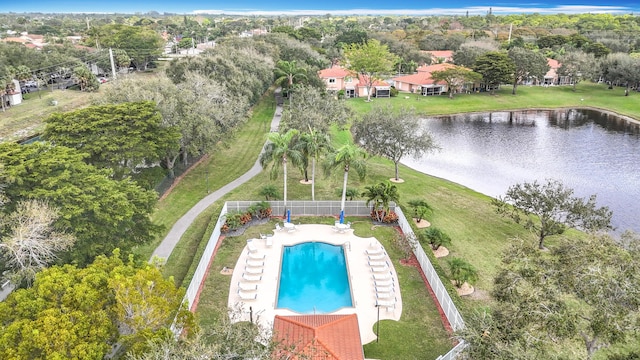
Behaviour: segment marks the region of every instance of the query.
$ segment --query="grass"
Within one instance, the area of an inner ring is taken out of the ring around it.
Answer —
[[[615,112],[635,119],[640,121],[640,93],[631,92],[629,96],[624,96],[624,88],[618,87],[609,90],[607,85],[581,82],[574,93],[571,86],[542,87],[538,86],[518,86],[516,96],[511,94],[512,86],[504,86],[493,95],[488,93],[470,94],[456,94],[453,100],[445,96],[433,96],[425,97],[415,94],[400,93],[397,97],[386,99],[376,99],[368,104],[362,97],[348,100],[353,109],[360,113],[370,110],[373,105],[379,103],[391,103],[394,107],[407,106],[414,107],[419,114],[431,116],[436,115],[506,110],[552,108],[575,107],[591,107]]]
[[[385,320],[380,323],[380,342],[368,344],[364,348],[367,358],[396,359],[415,359],[417,353],[422,358],[435,358],[451,349],[452,342],[442,323],[434,301],[430,296],[419,272],[413,267],[401,265],[399,261],[401,253],[390,243],[396,233],[396,229],[389,227],[373,227],[368,219],[348,217],[346,221],[352,221],[355,235],[363,237],[375,237],[381,241],[387,250],[397,273],[402,292],[403,312],[400,321]],[[219,273],[224,266],[233,268],[248,239],[255,237],[260,233],[266,233],[273,230],[275,221],[269,223],[252,227],[243,235],[225,238],[217,252],[204,286],[196,312],[202,327],[214,326],[221,316],[226,316],[226,309],[230,284],[230,277]],[[313,217],[298,217],[293,220],[297,223],[317,223],[332,224],[336,220],[332,217],[317,218]]]
[[[89,105],[93,94],[89,93],[72,90],[53,90],[55,91],[42,90],[42,91],[26,94],[22,103],[7,109],[5,112],[0,112],[0,141],[16,141],[28,138],[41,132],[44,127],[44,119],[56,112],[65,112],[81,108]],[[50,104],[52,100],[59,101],[55,107]]]
[[[533,237],[529,233],[507,220],[497,217],[490,205],[490,198],[459,185],[400,166],[400,175],[406,182],[397,184],[402,204],[413,199],[425,199],[435,211],[427,219],[451,237],[450,256],[462,257],[478,269],[480,279],[476,285],[479,290],[489,291],[503,249],[512,237]],[[153,243],[135,250],[147,259],[171,226],[210,191],[214,191],[247,171],[254,163],[266,138],[275,107],[272,93],[268,92],[254,109],[247,123],[226,143],[221,145],[199,166],[191,171],[165,199],[159,202],[152,220],[167,227],[165,232]],[[575,94],[570,87],[519,87],[517,96],[511,95],[509,86],[492,96],[488,94],[457,95],[452,101],[443,96],[423,98],[412,95],[406,100],[403,94],[395,98],[374,100],[373,104],[386,101],[396,106],[411,104],[422,114],[433,115],[480,111],[581,106],[591,106],[617,112],[637,119],[640,109],[636,93],[624,98],[621,89],[608,90],[605,85],[580,84]],[[381,324],[381,343],[365,345],[366,356],[381,358],[427,358],[447,351],[452,346],[447,337],[441,334],[442,325],[416,271],[397,264],[398,254],[392,253],[394,264],[401,278],[403,300],[406,304],[401,322],[385,321]],[[202,214],[183,237],[165,265],[164,274],[173,276],[177,284],[187,286],[213,229],[212,222],[225,200],[258,200],[260,188],[273,183],[282,194],[283,178],[271,180],[266,170],[244,185],[228,194]],[[253,227],[244,237],[226,238],[219,248],[200,300],[198,315],[203,326],[212,325],[226,310],[230,278],[216,271],[224,266],[233,267],[248,237],[255,237],[258,233],[271,231],[273,223]],[[36,129],[44,114],[38,113],[51,108],[67,109],[88,104],[89,99],[58,99],[58,107],[47,106],[45,100],[38,106],[22,108],[32,112],[21,120],[11,116],[2,118],[1,134],[12,133],[25,128]],[[350,173],[348,186],[363,191],[365,187],[393,177],[393,163],[383,159],[369,159],[368,176],[363,182]],[[338,171],[325,178],[320,174],[316,179],[316,200],[338,199],[337,191],[342,185],[342,174]],[[289,169],[288,199],[311,200],[310,186],[300,184],[301,175],[296,169]],[[490,299],[461,299],[451,292],[464,315],[477,308],[490,306]],[[383,232],[367,235],[369,226],[361,227],[356,219],[356,233],[362,236],[377,236],[385,245],[390,239]],[[360,99],[350,99],[349,104],[358,112],[368,111],[372,105]],[[351,138],[348,131],[333,129],[335,143],[347,143]],[[434,260],[434,264],[441,274],[447,274],[446,260]],[[74,96],[83,93],[66,91]]]

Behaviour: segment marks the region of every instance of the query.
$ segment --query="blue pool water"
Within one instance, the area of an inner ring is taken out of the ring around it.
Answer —
[[[344,307],[352,307],[352,300],[343,247],[320,242],[307,242],[291,246],[285,246],[282,259],[277,305],[277,308],[286,308],[296,312],[309,314],[316,313],[329,313]]]

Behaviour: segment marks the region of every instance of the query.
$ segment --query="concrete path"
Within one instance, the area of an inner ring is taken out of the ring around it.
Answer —
[[[158,257],[166,260],[171,254],[176,245],[198,215],[226,194],[249,180],[261,172],[262,168],[258,158],[251,169],[238,178],[219,189],[208,195],[200,201],[175,223],[167,235],[155,250],[152,255],[151,259]],[[276,109],[270,126],[271,131],[277,131],[279,127],[282,112],[281,89],[275,90],[276,104]]]

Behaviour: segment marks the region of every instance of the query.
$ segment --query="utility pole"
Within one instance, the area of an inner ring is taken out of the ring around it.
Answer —
[[[510,44],[512,32],[513,22],[512,24],[511,22],[510,27],[508,38],[508,44]]]
[[[112,48],[109,48],[110,64],[111,64],[113,80],[116,80],[116,72],[115,65]]]

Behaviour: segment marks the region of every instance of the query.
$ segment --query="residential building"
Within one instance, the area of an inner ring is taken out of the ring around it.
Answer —
[[[343,89],[346,98],[359,97],[366,97],[368,93],[367,85],[368,81],[368,77],[361,74],[356,74],[340,66],[337,65],[329,68],[318,71],[319,78],[324,82],[328,91],[336,93]],[[372,97],[390,97],[390,91],[391,87],[389,83],[381,80],[374,80],[372,88]]]
[[[407,92],[420,94],[424,96],[435,95],[439,95],[447,91],[447,85],[443,83],[435,83],[431,77],[431,73],[434,71],[440,71],[455,67],[455,65],[448,63],[442,63],[433,65],[420,66],[415,74],[408,75],[397,77],[392,79],[397,90]]]

